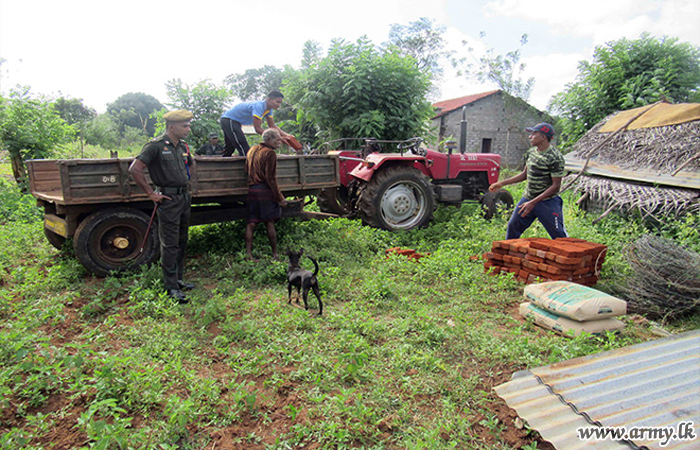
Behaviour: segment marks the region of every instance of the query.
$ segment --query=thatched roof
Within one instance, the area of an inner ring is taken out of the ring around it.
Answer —
[[[652,110],[647,107],[611,115],[596,125],[577,142],[572,151],[565,156],[568,170],[577,171],[583,170],[583,174],[569,177],[563,185],[568,188],[572,183],[575,189],[583,194],[582,200],[587,200],[606,210],[604,215],[615,209],[627,212],[637,210],[644,216],[665,217],[700,211],[700,118],[696,116],[700,106],[696,104],[663,105],[654,112],[662,119],[656,127],[648,114],[644,119],[649,123],[637,129],[624,128],[626,124]],[[691,111],[683,123],[668,124],[669,113],[680,110]],[[619,119],[625,113],[624,121]]]
[[[596,125],[575,144],[571,154],[579,159],[586,159],[591,151],[595,151],[596,161],[607,164],[613,164],[625,169],[654,170],[664,173],[672,173],[700,151],[700,120],[681,124],[650,128],[642,128],[620,132],[607,143],[600,148],[595,150],[612,133],[600,133],[599,131],[613,114]],[[686,165],[684,170],[691,171],[700,171],[700,158],[692,161]]]

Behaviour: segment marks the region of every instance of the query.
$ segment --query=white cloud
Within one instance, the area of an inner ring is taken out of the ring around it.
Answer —
[[[483,11],[487,17],[500,17],[517,18],[528,21],[542,23],[548,26],[551,33],[555,35],[567,35],[591,38],[593,46],[624,37],[634,39],[646,31],[656,36],[672,36],[700,46],[700,4],[695,0],[593,0],[575,2],[532,0],[494,0],[484,4]]]

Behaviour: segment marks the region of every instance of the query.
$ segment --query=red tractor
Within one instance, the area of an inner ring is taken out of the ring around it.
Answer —
[[[477,201],[482,203],[486,217],[491,218],[500,208],[509,209],[513,207],[513,199],[510,193],[503,189],[493,193],[488,191],[488,186],[498,180],[501,156],[496,154],[452,153],[456,146],[448,142],[448,154],[419,147],[422,138],[414,138],[398,142],[399,153],[381,153],[381,144],[396,142],[367,139],[362,150],[351,150],[335,151],[340,157],[340,187],[323,189],[317,197],[317,202],[321,211],[346,216],[360,216],[365,224],[386,230],[409,229],[426,226],[432,217],[436,202],[457,205],[464,201]]]

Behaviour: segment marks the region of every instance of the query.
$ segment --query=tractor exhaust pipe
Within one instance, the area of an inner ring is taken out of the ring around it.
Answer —
[[[462,106],[462,118],[460,124],[460,137],[459,148],[460,154],[464,154],[466,151],[467,126],[466,115],[466,106]]]

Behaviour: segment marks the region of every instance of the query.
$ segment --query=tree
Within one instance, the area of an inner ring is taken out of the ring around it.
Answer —
[[[96,111],[83,105],[82,99],[68,99],[61,97],[54,102],[54,106],[57,112],[66,123],[75,127],[78,131],[81,148],[81,156],[82,156],[84,145],[84,133],[86,124],[97,116]]]
[[[149,95],[142,93],[128,93],[121,96],[112,103],[107,106],[107,112],[113,116],[119,125],[119,132],[124,134],[126,125],[143,131],[147,136],[152,137],[155,132],[155,127],[156,119],[151,117],[151,114],[164,108],[164,106],[155,98]]]
[[[263,100],[271,90],[281,90],[283,75],[283,70],[272,66],[267,65],[257,69],[250,69],[241,74],[232,74],[226,77],[224,82],[229,88],[235,97],[244,101]]]
[[[443,64],[446,60],[455,65],[454,51],[445,50],[446,41],[442,38],[446,30],[445,26],[435,25],[433,20],[424,17],[407,25],[392,24],[390,29],[388,42],[384,44],[387,49],[397,51],[400,55],[412,57],[416,62],[419,69],[430,73],[435,90],[444,73]]]
[[[219,131],[219,120],[226,104],[230,99],[229,91],[225,88],[214,84],[208,80],[203,80],[192,86],[187,85],[179,79],[173,79],[166,83],[167,94],[174,109],[185,109],[193,113],[194,117],[191,126],[191,133],[188,141],[198,146],[206,143],[209,133]]]
[[[365,37],[353,44],[340,40],[333,41],[328,56],[310,64],[308,68],[299,71],[285,79],[285,92],[290,100],[298,109],[298,116],[304,120],[314,122],[322,131],[320,137],[327,139],[373,137],[385,140],[400,140],[427,134],[427,122],[433,111],[426,97],[430,87],[429,76],[419,69],[414,58],[402,55],[393,49],[380,50]]]
[[[466,72],[468,76],[474,76],[481,82],[491,82],[510,95],[521,99],[527,102],[534,84],[534,78],[522,79],[526,65],[521,62],[522,49],[528,43],[528,34],[522,34],[520,41],[520,47],[503,55],[497,54],[493,48],[488,48],[485,54],[478,57],[478,62],[476,66],[467,66]],[[483,41],[485,38],[485,33],[481,32],[480,37]]]
[[[85,124],[83,131],[86,142],[91,145],[99,145],[107,149],[114,149],[118,147],[120,143],[120,139],[119,126],[112,115],[106,113],[99,115]]]
[[[11,161],[14,178],[20,184],[26,180],[26,170],[23,160],[46,158],[52,155],[56,147],[70,141],[74,135],[74,129],[64,121],[56,111],[52,102],[42,98],[32,98],[29,87],[18,87],[11,90],[8,98],[0,98],[0,142],[3,149],[8,151]]]
[[[622,39],[595,48],[592,62],[580,61],[576,81],[567,85],[564,91],[554,96],[550,101],[549,109],[561,116],[565,146],[571,145],[597,123],[612,113],[653,103],[664,98],[674,102],[700,101],[700,49],[688,43],[681,43],[675,38],[656,38],[644,33],[638,40]]]

